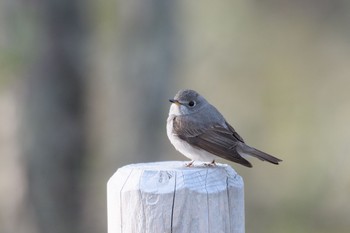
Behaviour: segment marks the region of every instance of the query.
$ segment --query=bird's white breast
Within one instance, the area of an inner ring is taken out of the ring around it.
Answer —
[[[174,104],[172,104],[167,121],[167,135],[169,139],[175,148],[177,150],[184,155],[192,160],[200,161],[205,162],[212,162],[215,158],[216,156],[206,151],[199,149],[195,148],[185,141],[181,139],[174,133],[173,126],[173,121],[176,116],[176,110],[177,106]]]

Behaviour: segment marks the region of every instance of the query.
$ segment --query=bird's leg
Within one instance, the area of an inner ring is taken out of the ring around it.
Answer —
[[[210,163],[204,163],[205,166],[210,167],[215,167],[216,165],[215,160],[214,160]]]
[[[189,167],[193,166],[194,160],[189,161],[191,162],[185,163],[186,168],[187,167]]]

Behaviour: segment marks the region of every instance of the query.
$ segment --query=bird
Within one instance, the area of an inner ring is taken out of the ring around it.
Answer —
[[[225,119],[221,113],[202,96],[196,91],[188,89],[182,89],[176,94],[174,98],[170,99],[171,104],[167,121],[167,136],[177,151],[188,157],[191,161],[184,164],[188,167],[194,166],[194,161],[199,161],[208,166],[216,166],[215,160],[219,157],[239,164],[248,167],[252,167],[252,165],[247,159],[249,156],[278,165],[283,160],[247,145],[243,139]]]

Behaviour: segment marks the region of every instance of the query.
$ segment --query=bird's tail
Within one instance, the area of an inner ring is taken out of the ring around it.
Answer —
[[[259,150],[249,146],[243,143],[239,143],[241,144],[237,147],[237,151],[243,158],[245,155],[249,155],[257,158],[263,161],[267,161],[274,164],[280,164],[278,163],[283,161],[282,160],[275,157]]]

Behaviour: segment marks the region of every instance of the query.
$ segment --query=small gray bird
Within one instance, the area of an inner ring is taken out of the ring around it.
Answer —
[[[240,164],[248,167],[252,167],[251,163],[245,159],[246,155],[252,156],[264,161],[267,161],[274,164],[279,164],[282,160],[247,145],[234,129],[224,118],[221,113],[204,98],[195,91],[186,89],[187,90],[181,90],[175,95],[174,99],[170,99],[171,105],[167,122],[167,135],[171,142],[177,150],[192,160],[185,166],[192,166],[194,161],[199,161],[206,162],[207,165],[215,165],[215,160],[217,156]]]

